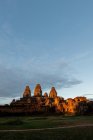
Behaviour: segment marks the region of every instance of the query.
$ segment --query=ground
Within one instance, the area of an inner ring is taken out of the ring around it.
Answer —
[[[93,138],[93,116],[56,116],[46,116],[42,117],[42,116],[37,117],[33,116],[34,117],[4,117],[0,118],[0,140],[21,140],[19,139],[26,140],[57,140],[77,140],[81,139],[84,140],[92,140]],[[55,128],[53,129],[45,129],[47,128]],[[5,130],[9,130],[10,128],[10,132]],[[11,132],[13,129],[14,131],[15,132]],[[15,131],[16,130],[20,130],[22,131]],[[23,132],[22,130],[27,130]],[[30,129],[29,132],[27,129]],[[2,131],[3,130],[5,131]]]

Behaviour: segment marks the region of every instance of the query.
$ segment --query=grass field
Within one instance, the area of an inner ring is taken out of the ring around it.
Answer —
[[[22,140],[20,139],[25,140],[93,140],[93,127],[85,127],[83,128],[78,128],[64,129],[54,130],[50,131],[52,130],[45,131],[41,131],[25,132],[26,133],[22,132],[6,132],[0,133],[0,140]]]
[[[30,129],[45,128],[49,128],[65,126],[88,124],[93,124],[93,116],[64,116],[66,117],[60,116],[48,116],[44,117],[6,117],[0,118],[0,130],[9,130],[22,129]],[[93,140],[93,126],[89,126],[85,127],[81,127],[60,129],[50,130],[31,131],[27,132],[0,132],[0,140],[35,140],[75,140],[73,139],[78,140],[80,139],[85,140]]]

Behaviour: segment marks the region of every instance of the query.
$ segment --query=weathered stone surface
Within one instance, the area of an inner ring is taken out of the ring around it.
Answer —
[[[44,95],[44,97],[48,97],[48,93],[45,92]]]
[[[55,88],[56,87],[52,87],[50,92],[49,95],[50,98],[54,98],[57,97],[57,92]]]
[[[45,106],[52,106],[52,103],[51,98],[50,100],[49,98],[45,100]]]
[[[58,106],[61,100],[61,98],[59,97],[55,97],[54,102],[54,104]]]
[[[86,97],[75,97],[74,99],[76,102],[87,101]]]
[[[42,96],[42,92],[41,85],[39,84],[37,84],[34,90],[34,96]]]
[[[25,90],[23,94],[23,97],[31,97],[31,91],[29,86],[26,86]]]
[[[5,113],[7,112],[11,114],[12,113],[22,113],[26,114],[33,113],[50,113],[54,112],[56,113],[69,114],[73,115],[76,114],[84,114],[88,112],[89,114],[89,112],[93,113],[93,102],[88,101],[86,98],[87,97],[77,97],[73,99],[71,98],[69,98],[66,100],[62,97],[57,96],[57,93],[55,87],[52,87],[50,92],[49,95],[49,97],[47,93],[44,93],[43,97],[42,95],[42,92],[41,85],[39,84],[37,84],[34,91],[34,96],[31,97],[31,91],[29,87],[30,86],[26,86],[25,90],[23,94],[23,98],[21,98],[17,100],[13,100],[8,106],[4,105],[5,106],[0,106],[0,113]]]
[[[59,104],[56,108],[56,112],[60,113],[64,113],[64,109],[62,104]]]

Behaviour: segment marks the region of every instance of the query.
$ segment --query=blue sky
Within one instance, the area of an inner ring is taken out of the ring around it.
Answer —
[[[93,50],[93,0],[33,0],[5,0],[0,2],[0,103],[10,102],[11,99],[22,96],[22,93],[26,85],[29,85],[31,87],[32,93],[36,83],[40,83],[42,86],[43,92],[45,91],[49,92],[51,86],[55,86],[58,92],[58,95],[66,98],[78,96],[81,96],[85,94],[93,94],[93,54],[92,56]],[[93,98],[93,96],[88,95],[87,98]]]

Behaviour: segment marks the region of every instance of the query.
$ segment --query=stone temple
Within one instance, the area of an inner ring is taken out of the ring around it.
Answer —
[[[31,97],[31,91],[29,86],[26,86],[25,90],[23,94],[23,97]]]
[[[42,96],[42,92],[41,85],[39,84],[37,84],[34,90],[34,96],[41,97]]]
[[[49,95],[50,98],[54,98],[57,97],[57,93],[55,87],[52,87],[50,92]]]
[[[57,92],[55,88],[56,87],[52,87],[49,93],[49,95],[46,91],[43,95],[42,90],[40,83],[35,86],[34,92],[31,96],[31,90],[29,86],[26,86],[24,91],[23,93],[23,97],[17,100],[13,99],[13,101],[8,105],[0,105],[0,115],[22,115],[43,114],[51,114],[55,113],[60,114],[69,114],[73,115],[78,114],[85,114],[89,112],[93,113],[93,102],[91,102],[84,97],[75,97],[74,99],[70,98],[66,99],[66,100],[62,97],[58,96]]]

